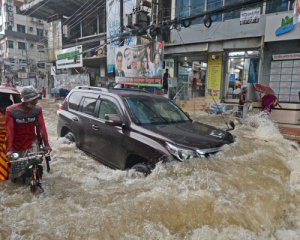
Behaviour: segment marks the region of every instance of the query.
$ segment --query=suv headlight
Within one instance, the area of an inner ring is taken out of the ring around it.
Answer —
[[[194,150],[178,147],[176,146],[167,142],[166,143],[166,147],[169,152],[174,156],[178,158],[177,159],[181,161],[186,161],[184,160],[200,157]]]

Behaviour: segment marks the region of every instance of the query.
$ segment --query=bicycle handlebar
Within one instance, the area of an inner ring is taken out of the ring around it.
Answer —
[[[46,153],[46,154],[43,152],[39,152],[41,153],[31,153],[27,155],[31,155],[33,156],[29,156],[21,158],[18,157],[17,159],[13,160],[11,159],[13,158],[9,158],[12,160],[7,162],[9,163],[18,162],[32,160],[32,159],[41,158],[44,156],[46,157],[50,156],[50,153]],[[34,154],[36,155],[33,155]]]

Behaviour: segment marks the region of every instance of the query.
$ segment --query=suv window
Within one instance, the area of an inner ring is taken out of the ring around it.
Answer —
[[[95,106],[96,106],[97,99],[89,98],[84,98],[82,102],[82,107],[81,112],[91,115],[94,115]]]
[[[69,108],[77,111],[79,106],[80,101],[84,93],[80,92],[74,92],[70,95],[69,100]]]
[[[111,102],[106,100],[102,100],[100,105],[99,118],[101,119],[105,119],[105,114],[116,114],[120,116],[121,118],[121,115],[116,105],[115,104]]]

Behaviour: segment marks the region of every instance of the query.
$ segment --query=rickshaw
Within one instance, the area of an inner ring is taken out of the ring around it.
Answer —
[[[43,152],[32,153],[23,158],[19,158],[19,155],[16,153],[14,153],[10,160],[6,158],[6,148],[5,144],[6,140],[6,130],[0,130],[0,174],[0,180],[6,180],[9,174],[10,169],[12,164],[23,161],[28,163],[25,174],[23,176],[23,181],[25,182],[27,177],[31,178],[30,183],[30,189],[33,193],[37,187],[41,193],[45,191],[43,189],[41,186],[41,182],[43,170],[41,163],[43,162],[43,157],[47,157],[47,171],[50,172],[49,158],[50,158],[49,154],[47,155]],[[16,88],[8,86],[3,86],[3,84],[0,88],[0,102],[2,98],[10,98],[13,102],[13,104],[20,103],[21,101],[21,96],[19,92]],[[38,128],[36,133],[39,133]],[[40,140],[39,142],[41,145],[42,143]]]

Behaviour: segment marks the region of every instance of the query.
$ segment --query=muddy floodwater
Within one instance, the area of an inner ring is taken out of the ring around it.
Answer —
[[[289,141],[285,140],[273,123],[257,116],[251,116],[249,121],[255,124],[239,125],[232,133],[238,137],[236,143],[223,147],[219,153],[207,159],[195,159],[184,162],[176,162],[165,165],[160,163],[149,177],[130,171],[112,170],[91,158],[63,138],[58,138],[56,131],[58,103],[41,102],[52,149],[51,173],[43,175],[43,186],[45,194],[31,193],[28,186],[8,181],[0,182],[0,239],[126,239],[130,240],[149,239],[173,240],[180,239],[238,239],[296,239],[300,239],[300,156]],[[208,116],[205,112],[192,116],[195,120],[219,127],[226,128],[222,118],[218,116]]]

